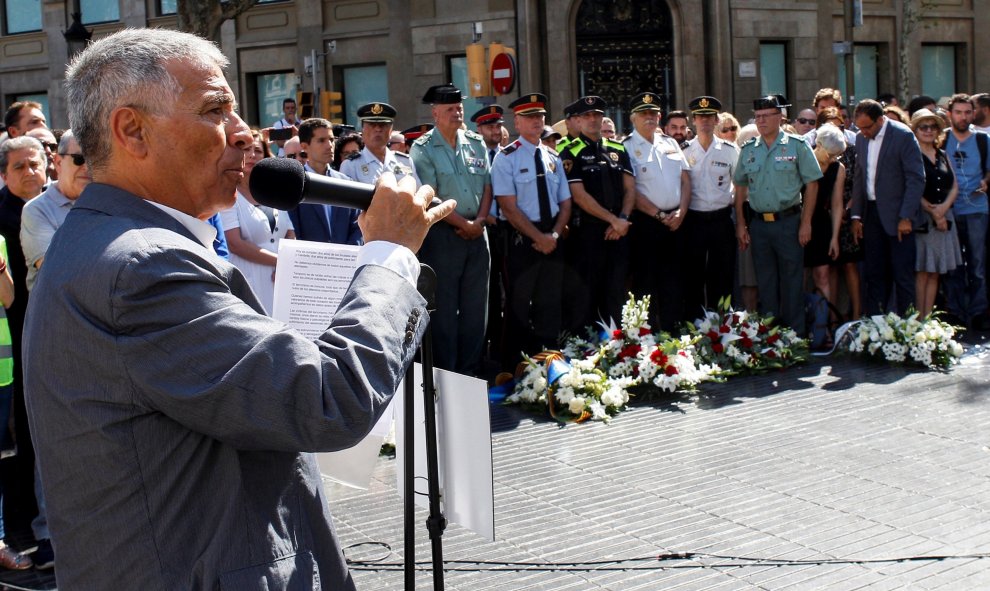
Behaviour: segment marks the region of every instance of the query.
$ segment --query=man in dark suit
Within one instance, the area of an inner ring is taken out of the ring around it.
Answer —
[[[319,242],[356,245],[361,244],[362,238],[360,229],[357,222],[359,211],[354,209],[320,204],[302,204],[288,211],[297,239]],[[307,171],[345,180],[349,178],[330,167],[334,154],[334,138],[332,125],[329,121],[319,118],[311,118],[303,122],[299,128],[300,148],[308,153],[308,161],[304,166]]]
[[[128,29],[91,43],[70,65],[66,77],[69,117],[94,177],[54,238],[32,294],[25,329],[25,390],[58,562],[58,586],[69,589],[354,589],[331,522],[318,466],[309,451],[330,451],[355,445],[377,421],[414,354],[428,316],[416,288],[419,266],[414,255],[431,225],[454,210],[454,201],[426,211],[433,192],[428,187],[412,194],[413,179],[398,186],[386,173],[360,223],[369,242],[361,248],[354,280],[325,332],[313,342],[267,315],[240,272],[212,251],[213,229],[204,220],[234,202],[234,190],[243,173],[243,148],[253,142],[248,127],[232,108],[236,102],[221,70],[228,62],[217,46],[194,35],[161,29]]]
[[[913,233],[920,211],[920,203],[925,184],[924,162],[918,143],[913,132],[905,125],[885,118],[881,104],[869,99],[859,102],[854,113],[854,121],[859,130],[855,146],[858,166],[855,171],[852,202],[852,232],[857,241],[863,239],[866,301],[863,309],[866,314],[885,313],[889,308],[892,286],[897,300],[893,309],[903,316],[915,300],[915,241]]]

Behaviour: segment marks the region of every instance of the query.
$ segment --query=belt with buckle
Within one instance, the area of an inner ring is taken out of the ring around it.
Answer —
[[[791,207],[777,212],[756,212],[762,221],[770,223],[782,220],[784,218],[801,212],[801,205],[795,205]]]
[[[693,218],[697,220],[707,221],[731,216],[732,206],[719,209],[708,211],[689,210],[689,217]]]

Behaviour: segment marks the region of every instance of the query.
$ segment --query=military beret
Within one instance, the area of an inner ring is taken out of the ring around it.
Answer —
[[[491,124],[503,122],[503,117],[504,109],[500,106],[498,104],[487,106],[479,110],[471,116],[470,121],[474,122],[477,125]]]
[[[632,98],[629,104],[630,113],[634,113],[644,111],[661,111],[661,97],[655,93],[649,92],[643,92]]]
[[[689,104],[689,109],[693,115],[716,115],[721,111],[722,106],[719,100],[711,96],[700,96],[692,100]]]
[[[546,114],[546,104],[548,100],[545,95],[537,93],[523,95],[508,105],[515,114],[521,115],[540,114]]]
[[[438,85],[430,87],[421,101],[426,104],[450,104],[462,102],[463,98],[461,91],[456,87],[448,83],[449,84]]]
[[[383,123],[392,123],[397,115],[396,109],[387,103],[379,102],[374,102],[360,106],[357,110],[357,116],[362,122]]]

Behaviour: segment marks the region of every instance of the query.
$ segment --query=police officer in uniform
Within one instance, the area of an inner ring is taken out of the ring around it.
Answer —
[[[496,153],[499,151],[502,138],[502,129],[504,109],[496,103],[482,108],[473,114],[470,119],[475,125],[478,132],[483,138],[486,146],[488,150],[489,162],[493,161]]]
[[[687,214],[690,200],[690,184],[689,167],[676,140],[659,130],[660,98],[656,93],[645,92],[633,97],[629,105],[634,130],[623,143],[632,165],[635,176],[636,196],[636,211],[632,214],[631,245],[631,259],[634,266],[633,289],[639,295],[651,295],[651,322],[666,331],[673,331],[685,318],[683,265],[684,233],[681,227]]]
[[[732,295],[736,253],[735,227],[732,218],[734,192],[732,180],[740,149],[733,143],[713,135],[722,103],[713,96],[700,96],[691,101],[689,106],[697,134],[683,151],[690,167],[691,185],[690,213],[684,223],[685,240],[687,244],[685,263],[685,297],[689,319],[699,316],[703,308],[715,310],[720,299]]]
[[[626,297],[626,282],[629,265],[628,233],[630,228],[629,216],[635,206],[636,196],[635,180],[626,150],[622,144],[601,137],[601,127],[607,103],[599,96],[586,96],[575,102],[573,118],[580,122],[581,133],[560,152],[576,208],[572,208],[572,233],[567,255],[576,284],[567,286],[567,297],[574,308],[565,312],[569,330],[575,331],[603,319],[619,322]]]
[[[496,156],[492,170],[493,192],[503,213],[511,226],[507,243],[506,261],[507,273],[507,300],[506,367],[512,367],[518,362],[520,351],[529,353],[556,346],[562,327],[564,261],[559,242],[571,212],[571,195],[561,161],[555,152],[543,145],[540,139],[544,129],[546,97],[540,93],[523,95],[508,106],[514,111],[514,125],[520,136]]]
[[[772,315],[802,336],[806,335],[803,299],[803,247],[811,239],[811,220],[817,196],[817,182],[823,175],[810,147],[801,136],[789,134],[780,129],[783,108],[790,106],[778,96],[771,95],[754,100],[754,119],[760,135],[743,144],[733,180],[736,185],[736,235],[740,250],[752,246],[759,294],[761,312]],[[753,211],[752,219],[748,225],[743,213],[743,203],[748,200]],[[801,186],[805,189],[802,204]]]
[[[478,375],[485,337],[490,261],[484,222],[491,204],[491,187],[490,166],[483,138],[475,132],[462,129],[464,116],[461,90],[451,85],[439,85],[429,88],[422,101],[431,107],[436,126],[413,142],[410,153],[421,181],[433,187],[438,198],[457,200],[456,211],[431,228],[419,252],[419,259],[433,268],[437,273],[436,310],[431,316],[434,340],[435,363],[437,367],[469,375]]]
[[[383,171],[387,170],[393,173],[397,181],[408,175],[412,175],[417,180],[417,188],[420,184],[413,161],[408,154],[392,151],[388,147],[392,132],[393,123],[397,113],[391,105],[379,101],[363,105],[357,109],[357,114],[362,124],[362,134],[365,146],[361,151],[341,163],[340,172],[356,181],[371,184],[375,184]]]

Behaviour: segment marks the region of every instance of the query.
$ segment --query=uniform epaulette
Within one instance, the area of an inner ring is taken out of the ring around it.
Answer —
[[[425,146],[428,142],[429,143],[432,136],[434,130],[430,130],[414,140],[413,145]]]
[[[361,157],[361,153],[360,152],[356,152],[350,155],[345,159],[349,160],[353,160],[357,159]]]
[[[566,150],[575,156],[588,145],[580,137],[575,139],[566,146]]]
[[[623,144],[606,138],[603,141],[603,145],[614,149],[620,151],[624,152],[625,148]]]
[[[798,139],[806,143],[808,141],[806,137],[802,135],[790,133],[788,132],[782,132],[784,135],[790,138]]]
[[[411,156],[408,153],[395,151],[397,152],[393,152],[396,157],[400,159],[404,159],[411,160]]]
[[[518,149],[521,145],[520,141],[517,140],[501,149],[500,153],[508,155]]]
[[[465,130],[465,135],[470,138],[484,141],[483,135],[482,137],[479,133],[469,130]]]
[[[739,147],[745,147],[751,145],[755,145],[759,139],[759,136],[754,136],[756,137],[751,138],[745,142]]]

